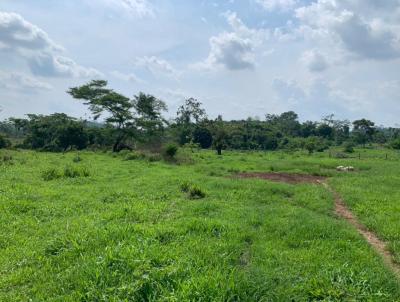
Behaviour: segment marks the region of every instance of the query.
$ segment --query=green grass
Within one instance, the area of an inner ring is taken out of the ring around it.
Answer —
[[[329,158],[327,153],[308,156],[302,153],[252,153],[226,152],[221,158],[210,152],[198,152],[191,155],[193,159],[181,165],[150,161],[145,159],[125,160],[125,156],[79,152],[80,161],[74,160],[76,153],[58,154],[10,151],[1,153],[11,155],[12,159],[0,162],[0,301],[395,301],[400,300],[399,283],[380,258],[351,226],[333,215],[333,197],[319,185],[289,185],[250,179],[237,179],[230,176],[238,172],[279,171],[331,176],[330,182],[364,223],[389,242],[392,250],[399,258],[398,212],[399,193],[396,186],[399,182],[400,156],[394,152],[386,162],[383,151],[367,150],[361,160]],[[182,192],[182,183],[188,183],[205,194],[204,198],[191,199],[189,194]],[[355,174],[337,173],[335,167],[343,164],[356,166]],[[42,176],[53,169],[59,177],[45,180]]]

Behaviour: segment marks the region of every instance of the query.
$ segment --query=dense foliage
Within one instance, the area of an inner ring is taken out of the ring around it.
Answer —
[[[291,111],[280,114],[266,114],[265,119],[253,119],[225,121],[220,115],[217,119],[210,119],[199,101],[190,97],[179,107],[175,118],[168,121],[162,115],[168,109],[163,101],[153,96],[141,92],[131,99],[108,88],[106,81],[98,80],[79,87],[71,88],[67,93],[86,104],[93,116],[93,121],[79,120],[62,113],[56,113],[48,116],[28,114],[24,119],[12,118],[0,123],[0,134],[18,142],[16,146],[32,149],[52,151],[65,151],[71,149],[111,149],[116,152],[126,149],[145,148],[160,152],[167,141],[183,145],[197,145],[204,149],[213,147],[220,155],[224,149],[247,150],[274,150],[279,149],[294,150],[303,149],[311,153],[325,150],[331,146],[343,146],[345,152],[351,152],[354,145],[383,144],[399,150],[400,129],[377,127],[374,122],[364,119],[354,121],[338,120],[332,115],[325,117],[319,122],[308,121],[300,122],[297,114]],[[0,141],[0,147],[4,148],[10,145],[7,139],[2,137]]]

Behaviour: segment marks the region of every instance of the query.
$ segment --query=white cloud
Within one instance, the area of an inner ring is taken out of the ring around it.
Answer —
[[[17,57],[26,61],[34,74],[42,76],[89,77],[102,75],[93,68],[86,68],[75,63],[72,59],[62,56],[63,47],[59,45],[49,38],[48,34],[38,27],[28,22],[19,15],[14,13],[0,12],[0,51],[6,52],[12,56]]]
[[[131,73],[127,74],[119,72],[120,71],[113,71],[109,74],[116,78],[120,80],[132,83],[144,83],[144,81],[137,76],[135,75],[137,74]]]
[[[268,11],[280,10],[285,11],[289,10],[295,7],[298,1],[296,0],[256,0],[256,3],[260,4],[262,7]]]
[[[266,36],[266,32],[262,30],[256,30],[248,28],[238,17],[236,13],[229,12],[224,15],[232,29],[232,32],[223,32],[216,36],[210,37],[210,43],[211,49],[207,59],[203,62],[197,64],[194,66],[203,69],[213,70],[221,66],[229,70],[234,70],[253,69],[255,66],[255,48],[260,45]]]
[[[17,91],[29,93],[33,92],[46,91],[52,90],[54,88],[49,84],[41,81],[35,78],[23,73],[17,72],[0,72],[0,87],[5,90],[13,92]]]
[[[344,1],[332,0],[319,0],[309,5],[296,9],[296,16],[302,24],[304,32],[312,33],[311,36],[336,41],[339,45],[356,59],[390,60],[391,59],[400,58],[400,22],[395,23],[391,21],[393,12],[390,6],[380,5],[368,0],[362,3],[358,0],[348,0]],[[367,13],[369,5],[381,9],[380,13],[373,17]],[[388,1],[394,5],[396,1]]]
[[[309,50],[304,52],[301,58],[301,60],[305,65],[308,69],[309,71],[314,72],[323,72],[330,66],[325,58],[319,51],[314,49],[315,50]]]
[[[167,61],[163,59],[153,56],[147,57],[149,56],[143,56],[145,57],[137,58],[135,64],[137,67],[141,67],[146,69],[151,72],[154,76],[165,76],[173,79],[178,80],[181,74],[178,70],[177,70]]]
[[[121,11],[130,15],[132,15],[140,17],[153,17],[154,15],[154,10],[152,5],[146,0],[99,0],[101,1],[109,7],[113,9]],[[89,0],[92,1],[94,0]]]

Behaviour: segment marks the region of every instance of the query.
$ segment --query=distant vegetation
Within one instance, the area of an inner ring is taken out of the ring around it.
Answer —
[[[71,96],[87,105],[93,116],[93,122],[74,118],[62,113],[47,115],[28,114],[26,118],[11,118],[0,122],[0,148],[14,147],[56,152],[74,149],[80,150],[84,149],[101,150],[112,149],[115,153],[125,149],[143,149],[166,155],[171,158],[175,156],[176,151],[171,144],[207,149],[213,147],[220,155],[224,149],[243,150],[275,150],[279,149],[292,150],[304,149],[311,153],[325,150],[331,146],[342,146],[344,152],[351,152],[356,145],[380,144],[396,149],[400,149],[400,128],[378,128],[373,121],[363,119],[352,121],[335,119],[333,115],[325,117],[319,122],[310,121],[300,122],[297,114],[291,111],[280,114],[267,114],[263,120],[251,118],[244,120],[224,121],[221,115],[216,119],[209,119],[199,100],[188,98],[179,108],[174,119],[167,120],[162,116],[167,110],[166,104],[152,95],[141,93],[130,99],[107,87],[107,82],[98,80],[79,87],[71,88],[68,92]]]

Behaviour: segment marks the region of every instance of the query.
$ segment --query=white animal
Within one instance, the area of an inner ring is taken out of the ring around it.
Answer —
[[[355,171],[355,168],[351,166],[338,166],[336,169],[337,171],[342,172],[351,172]]]

